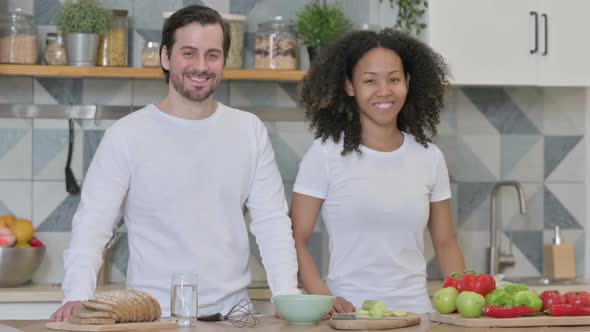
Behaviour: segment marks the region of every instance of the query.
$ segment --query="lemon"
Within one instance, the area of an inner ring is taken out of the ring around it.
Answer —
[[[10,227],[16,238],[16,242],[21,243],[28,243],[32,239],[34,232],[34,227],[31,221],[24,219],[17,219]]]
[[[29,248],[32,246],[28,243],[17,242],[13,247],[16,248]]]

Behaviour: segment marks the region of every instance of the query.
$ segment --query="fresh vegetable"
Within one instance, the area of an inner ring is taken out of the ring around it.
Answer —
[[[481,316],[485,303],[485,298],[480,294],[473,292],[467,291],[463,291],[458,295],[456,303],[457,304],[457,308],[462,317],[467,318],[476,318]]]
[[[556,304],[567,304],[565,296],[561,294],[556,290],[545,290],[547,291],[543,291],[540,295],[540,298],[543,302],[543,310],[545,310],[549,309],[551,305]]]
[[[583,291],[576,291],[574,292],[566,292],[564,296],[565,296],[566,302],[568,304],[590,307],[590,293]]]
[[[553,304],[546,312],[552,316],[583,316],[590,315],[590,307],[580,305],[568,304]]]
[[[504,288],[497,288],[492,292],[485,296],[486,304],[494,306],[502,307],[503,306],[512,306],[514,305],[514,301],[512,298],[511,294],[507,292]]]
[[[433,297],[433,303],[437,311],[443,314],[448,314],[453,312],[457,310],[456,304],[456,300],[459,293],[457,289],[453,287],[448,287],[437,290],[434,294]]]
[[[516,283],[518,284],[511,284],[505,287],[505,291],[512,295],[520,291],[528,290],[528,288],[525,284],[521,283]]]
[[[378,306],[384,309],[384,311],[387,311],[387,306],[383,301],[375,300],[365,300],[362,305],[362,310],[366,310],[369,311],[375,307],[376,306]]]
[[[461,276],[458,272],[454,272],[449,276],[447,276],[444,280],[443,284],[443,288],[452,287],[456,289],[460,292],[461,290]]]
[[[535,291],[529,290],[524,290],[516,292],[512,297],[516,306],[526,306],[534,308],[540,311],[543,307],[543,301],[539,297],[539,296]]]
[[[391,313],[392,316],[395,317],[405,317],[409,314],[407,312],[400,310],[393,310]]]
[[[498,306],[486,305],[482,314],[487,317],[500,318],[513,318],[530,315],[541,312],[538,309],[526,306],[504,306],[502,307]]]
[[[369,317],[370,316],[370,312],[367,310],[360,310],[355,312],[356,316],[365,316]]]
[[[465,271],[462,276],[459,291],[468,291],[475,292],[483,296],[485,296],[494,290],[496,287],[495,279],[491,275],[487,274],[479,274],[473,271]]]

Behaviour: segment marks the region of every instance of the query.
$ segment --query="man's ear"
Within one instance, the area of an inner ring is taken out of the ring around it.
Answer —
[[[353,97],[354,95],[354,89],[352,84],[348,78],[345,82],[345,88],[344,86],[345,91],[349,96]]]
[[[169,70],[169,56],[168,51],[166,46],[163,46],[162,48],[161,55],[161,59],[162,67],[167,70]]]

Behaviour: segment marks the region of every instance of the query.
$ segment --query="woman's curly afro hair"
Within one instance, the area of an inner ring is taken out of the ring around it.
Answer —
[[[300,105],[306,109],[306,117],[317,139],[321,137],[324,142],[329,138],[338,143],[342,135],[344,140],[342,156],[355,151],[360,153],[361,133],[361,124],[355,98],[345,94],[345,80],[352,80],[353,69],[359,60],[370,50],[381,47],[393,50],[401,58],[405,75],[410,75],[410,82],[405,102],[397,118],[398,128],[415,136],[416,140],[426,147],[436,133],[436,126],[439,122],[439,114],[444,102],[445,91],[448,85],[447,70],[444,60],[427,45],[403,32],[387,28],[379,32],[369,31],[354,31],[344,36],[323,50],[311,66],[299,87]]]

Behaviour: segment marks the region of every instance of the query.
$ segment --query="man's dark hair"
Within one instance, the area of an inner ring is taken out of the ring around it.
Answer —
[[[176,30],[192,23],[198,23],[202,25],[211,25],[218,24],[221,26],[223,33],[223,42],[224,64],[228,55],[231,41],[230,27],[216,10],[205,6],[195,5],[191,5],[178,10],[165,20],[163,27],[160,51],[161,55],[163,47],[166,47],[169,59],[171,54],[173,46],[175,42],[175,34]],[[167,84],[169,81],[169,71],[162,67]]]
[[[387,28],[379,32],[365,31],[356,31],[345,35],[325,49],[311,65],[309,70],[299,87],[300,104],[305,110],[307,119],[317,139],[321,137],[324,142],[329,138],[337,143],[343,138],[343,156],[354,151],[360,153],[361,133],[361,125],[356,100],[345,92],[345,80],[352,80],[353,70],[357,63],[366,53],[375,48],[385,48],[393,51],[401,58],[405,77],[411,75],[406,100],[397,118],[397,128],[414,135],[417,141],[426,147],[432,136],[436,134],[436,126],[439,122],[439,114],[444,102],[445,92],[449,83],[447,79],[447,68],[441,56],[433,51],[429,46],[406,34],[396,30]]]

